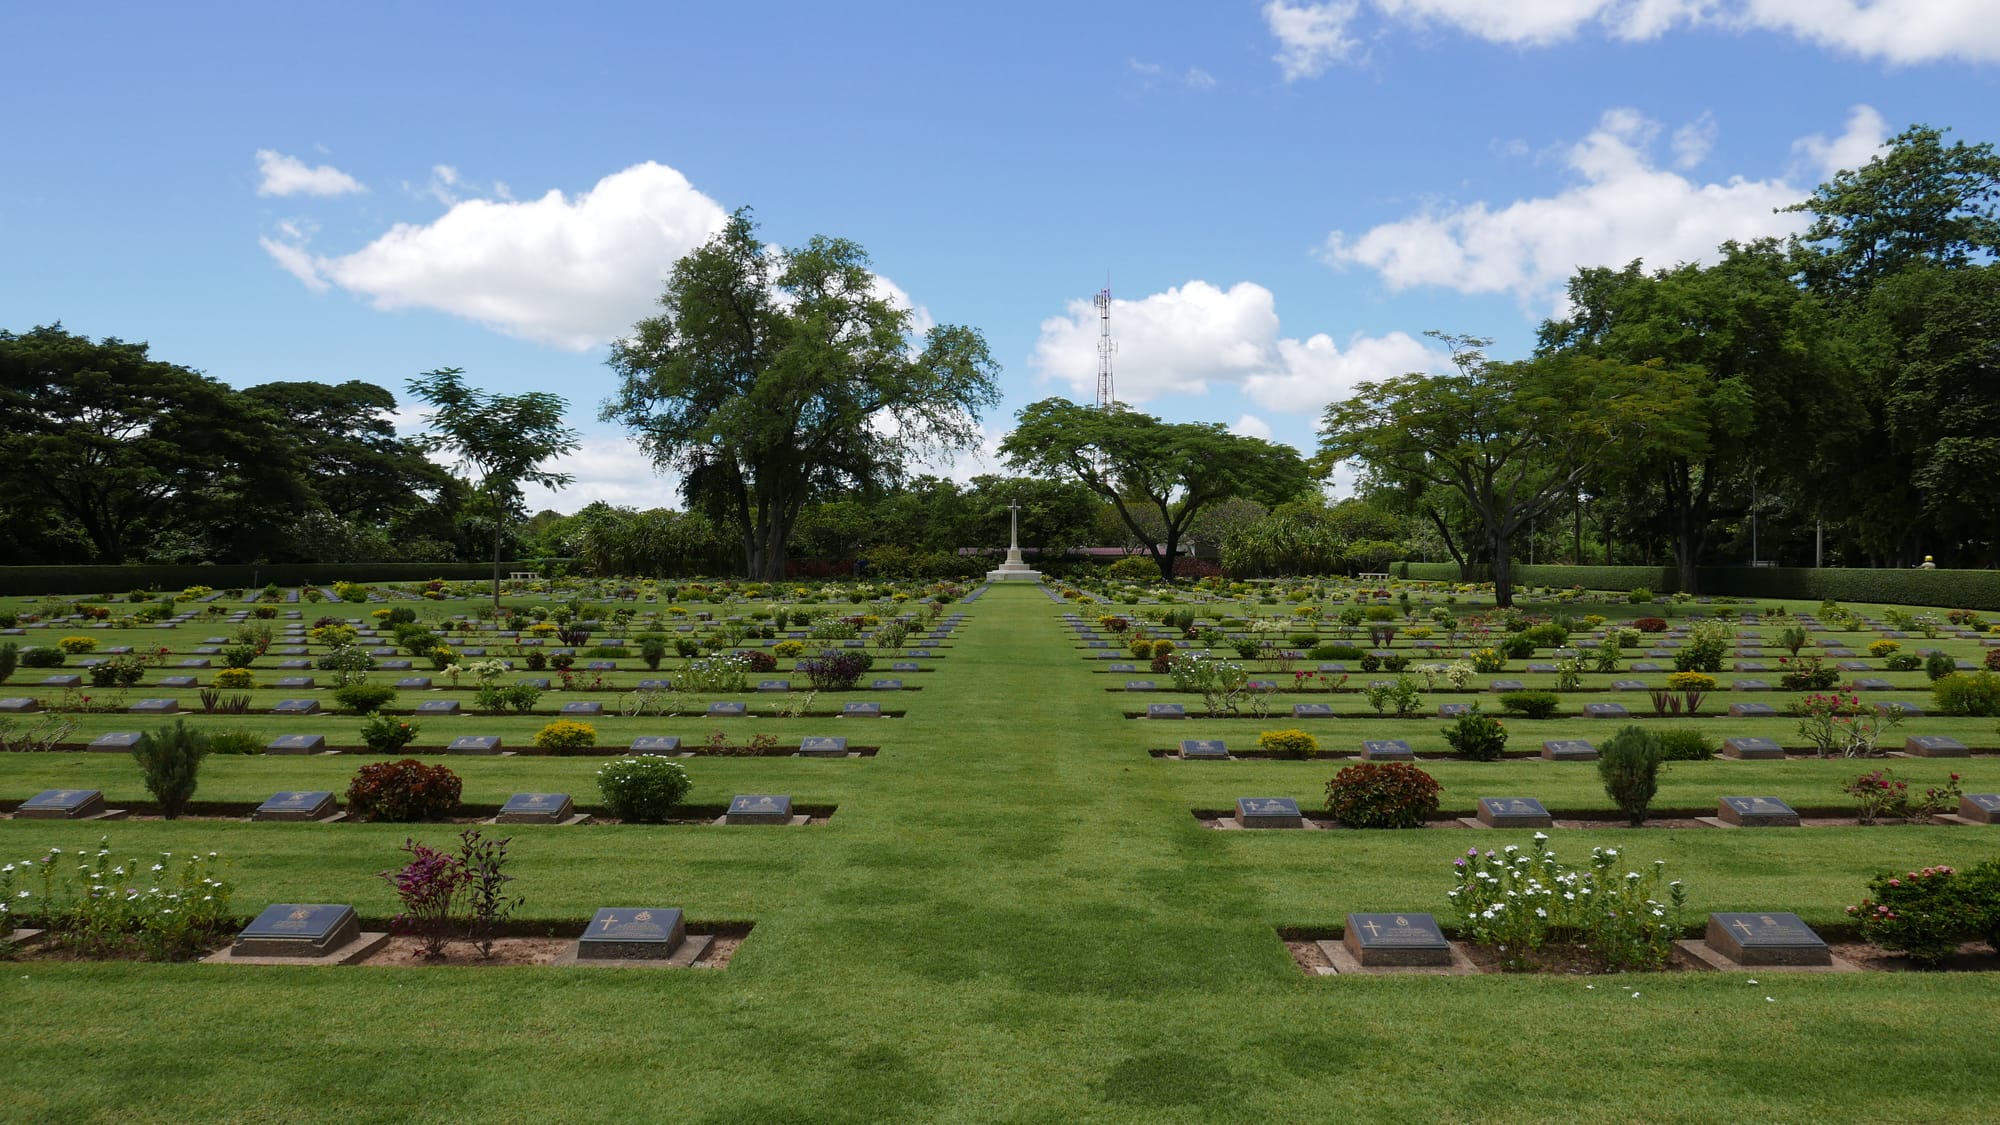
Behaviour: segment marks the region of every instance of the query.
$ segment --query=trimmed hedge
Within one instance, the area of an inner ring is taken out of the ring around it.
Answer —
[[[2000,609],[2000,571],[1829,568],[1702,567],[1697,574],[1705,595],[1858,603],[1936,606],[1983,610]],[[1663,595],[1679,589],[1675,571],[1669,567],[1517,565],[1512,569],[1516,586],[1582,587],[1598,590],[1650,589]],[[1470,578],[1462,578],[1456,563],[1395,563],[1390,572],[1411,580],[1450,582],[1491,580],[1490,566],[1478,565],[1469,568]]]
[[[296,586],[309,582],[326,587],[339,580],[359,582],[421,582],[437,579],[460,581],[492,578],[492,563],[433,563],[379,562],[332,564],[256,564],[84,566],[26,566],[0,567],[0,596],[67,594],[123,593],[137,589],[176,591],[200,584],[217,590],[234,588],[259,589],[268,584]],[[501,563],[502,572],[529,570],[540,573],[544,563],[568,560],[525,560]]]

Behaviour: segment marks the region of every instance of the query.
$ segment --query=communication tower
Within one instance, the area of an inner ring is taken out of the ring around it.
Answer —
[[[1101,329],[1098,347],[1099,359],[1097,386],[1097,406],[1102,409],[1109,409],[1115,400],[1112,369],[1112,356],[1116,348],[1110,333],[1109,318],[1111,303],[1111,291],[1108,285],[1093,298],[1099,312]]]

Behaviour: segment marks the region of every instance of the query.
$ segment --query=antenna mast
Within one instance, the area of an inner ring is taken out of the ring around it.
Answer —
[[[1101,409],[1109,409],[1115,401],[1112,368],[1112,355],[1116,347],[1110,333],[1109,318],[1111,303],[1111,291],[1108,285],[1094,297],[1094,303],[1099,311],[1101,330],[1098,347],[1099,359],[1097,386],[1097,406]]]

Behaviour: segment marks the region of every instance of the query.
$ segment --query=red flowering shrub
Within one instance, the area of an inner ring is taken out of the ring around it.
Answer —
[[[1669,627],[1666,621],[1657,617],[1640,617],[1631,622],[1632,627],[1646,633],[1654,633],[1665,632]]]
[[[460,777],[443,765],[429,765],[414,758],[369,764],[361,767],[351,782],[346,794],[350,812],[358,818],[391,822],[407,822],[442,818],[458,806],[462,788]]]
[[[1429,774],[1413,765],[1395,762],[1362,762],[1343,769],[1327,783],[1326,809],[1343,823],[1354,828],[1417,828],[1438,810],[1441,787]]]
[[[760,649],[738,651],[735,655],[744,662],[747,672],[761,674],[775,671],[779,662],[771,652]]]
[[[1995,900],[1995,875],[2000,865],[1991,861],[1963,874],[1943,864],[1901,874],[1882,874],[1869,881],[1869,896],[1846,912],[1859,923],[1864,938],[1884,949],[1905,951],[1915,966],[1933,969],[1955,954],[1962,941],[1984,937],[1991,941],[2000,907]]]

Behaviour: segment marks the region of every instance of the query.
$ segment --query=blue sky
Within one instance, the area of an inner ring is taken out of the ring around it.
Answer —
[[[1097,323],[1088,298],[1110,281],[1118,397],[1167,418],[1215,420],[1310,449],[1319,410],[1361,381],[1437,365],[1425,329],[1492,336],[1497,356],[1522,355],[1576,266],[1701,259],[1721,240],[1791,232],[1800,217],[1772,213],[1912,122],[1948,127],[1966,141],[2000,141],[2000,0],[1248,0],[1238,3],[346,5],[43,5],[13,9],[0,42],[0,95],[9,137],[0,157],[0,328],[62,321],[71,331],[149,341],[156,355],[242,386],[279,379],[367,380],[395,389],[424,369],[456,365],[489,389],[563,393],[586,439],[571,490],[529,500],[568,511],[597,498],[646,507],[675,500],[620,431],[594,421],[613,384],[603,343],[647,313],[671,264],[739,205],[754,206],[766,239],[790,246],[818,233],[854,238],[923,317],[981,328],[1003,368],[1004,406],[983,421],[996,441],[1021,405],[1050,394],[1093,395]],[[999,464],[968,456],[951,469],[964,476]]]

